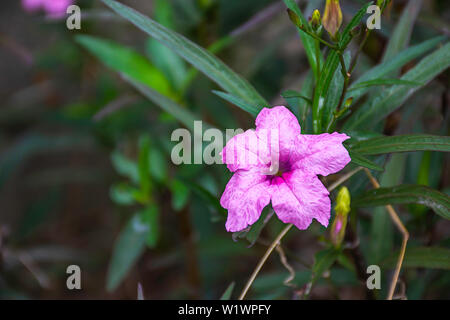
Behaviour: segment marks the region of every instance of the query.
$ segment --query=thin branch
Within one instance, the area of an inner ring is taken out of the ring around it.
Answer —
[[[276,249],[279,254],[281,263],[282,263],[284,267],[288,270],[289,274],[289,276],[285,279],[283,283],[287,286],[295,288],[296,286],[295,284],[291,283],[292,281],[295,277],[295,271],[292,266],[288,263],[286,256],[281,246],[282,245],[278,245],[277,247],[276,245]]]
[[[398,229],[402,235],[402,243],[399,256],[397,262],[395,270],[394,275],[391,282],[389,292],[386,300],[392,300],[393,295],[395,291],[396,286],[405,254],[407,242],[409,238],[409,233],[408,231],[401,221],[399,217],[394,209],[391,205],[386,205],[385,207],[390,215],[391,218]],[[372,184],[376,188],[380,188],[379,182],[375,179],[367,168],[364,169]]]
[[[276,246],[278,246],[281,240],[287,233],[291,228],[293,226],[292,224],[288,224],[279,234],[266,251],[253,272],[245,286],[239,297],[239,300],[243,300],[248,291],[259,272],[266,261]]]

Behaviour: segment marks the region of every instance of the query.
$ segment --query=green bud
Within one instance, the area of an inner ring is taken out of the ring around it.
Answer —
[[[344,104],[344,106],[348,108],[349,107],[351,106],[353,101],[353,97],[351,97],[347,99],[346,100]]]
[[[288,7],[287,11],[290,19],[298,28],[302,28],[302,24],[300,19],[296,13],[290,9]]]
[[[347,223],[348,214],[350,211],[350,194],[347,188],[344,185],[339,191],[336,200],[335,210],[336,214],[331,227],[330,236],[331,241],[336,248],[339,248],[341,245],[345,235],[345,231]]]
[[[310,21],[311,25],[314,30],[317,30],[318,28],[321,24],[321,18],[319,10],[315,9],[313,13]]]

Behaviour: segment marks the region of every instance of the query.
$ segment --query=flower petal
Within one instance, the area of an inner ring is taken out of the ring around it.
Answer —
[[[260,174],[256,167],[251,170],[239,170],[234,174],[228,183],[220,200],[221,206],[228,210],[228,217],[226,223],[226,227],[227,231],[232,232],[241,231],[258,220],[264,207],[268,205],[270,201],[270,180],[265,176]]]
[[[308,228],[314,218],[320,222],[323,226],[327,227],[330,217],[331,204],[328,191],[319,180],[317,176],[308,173],[302,170],[296,170],[284,174],[280,177],[276,177],[272,183],[272,205],[275,212],[281,221],[294,224],[298,229],[303,230]]]
[[[291,155],[291,151],[294,149],[296,141],[301,132],[301,129],[297,119],[293,113],[283,106],[278,106],[271,108],[263,108],[255,120],[256,130],[261,138],[262,135],[269,137],[265,139],[270,142],[271,152],[273,152],[274,147],[280,148],[276,152],[279,150],[279,161],[282,163],[288,161]],[[277,145],[273,145],[275,141]]]
[[[347,150],[343,145],[342,142],[350,138],[350,137],[345,134],[340,134],[336,132],[331,134],[327,133],[316,135],[301,135],[298,139],[296,144],[295,153],[291,158],[291,161],[295,164],[291,165],[293,169],[301,169],[312,173],[313,174],[319,174],[325,176],[342,170],[351,160]]]
[[[237,135],[230,139],[222,151],[222,162],[225,163],[230,171],[234,172],[240,169],[250,169],[256,167],[264,167],[270,165],[270,159],[269,146],[264,136],[260,137],[256,131],[252,130],[247,130],[246,132]]]

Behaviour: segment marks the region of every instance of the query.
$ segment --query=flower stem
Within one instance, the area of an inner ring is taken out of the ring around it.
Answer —
[[[279,244],[281,240],[287,233],[291,228],[293,226],[292,224],[288,224],[278,235],[274,241],[271,244],[261,259],[250,277],[245,286],[239,297],[239,300],[243,300],[248,291],[255,279],[264,264],[272,252]]]

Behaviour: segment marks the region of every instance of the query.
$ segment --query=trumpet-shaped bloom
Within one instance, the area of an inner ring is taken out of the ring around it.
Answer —
[[[222,151],[222,160],[234,174],[228,183],[219,203],[229,212],[226,224],[227,231],[234,232],[242,230],[257,221],[264,207],[271,202],[274,210],[281,221],[294,224],[298,229],[304,230],[309,226],[314,218],[327,228],[328,225],[331,205],[328,191],[322,184],[317,175],[325,176],[340,171],[351,161],[350,157],[342,142],[349,138],[347,135],[338,133],[314,135],[302,135],[300,126],[295,116],[284,105],[271,108],[264,108],[257,117],[255,122],[256,130],[249,130],[230,139]]]

